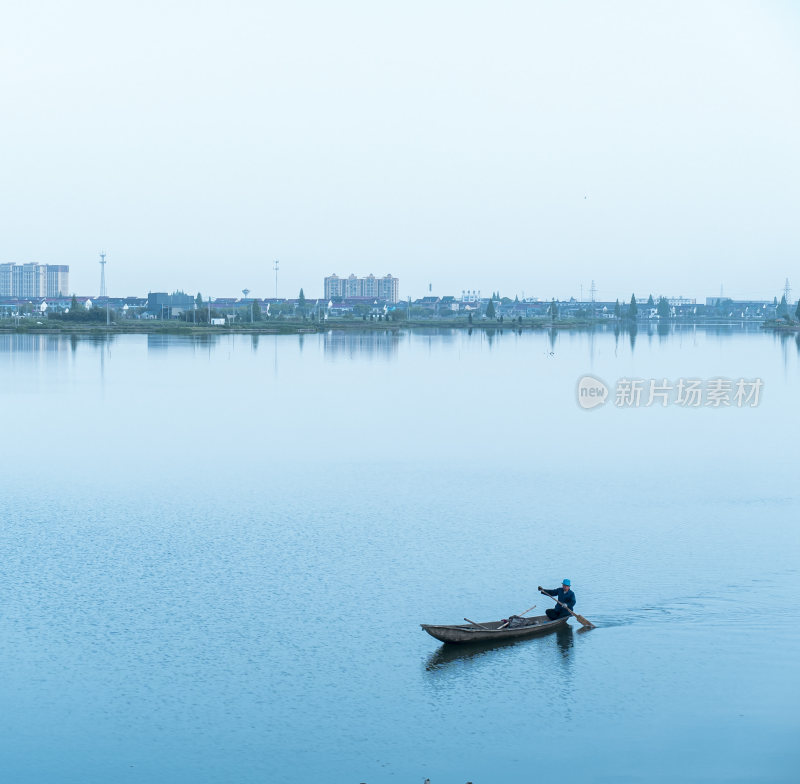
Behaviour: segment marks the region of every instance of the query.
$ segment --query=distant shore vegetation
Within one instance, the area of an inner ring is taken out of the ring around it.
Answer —
[[[687,324],[755,322],[771,330],[800,330],[800,300],[792,307],[784,296],[771,302],[737,301],[721,297],[708,299],[703,306],[692,300],[672,300],[651,295],[639,302],[633,293],[629,300],[610,302],[520,300],[492,292],[490,297],[468,301],[431,296],[394,303],[377,301],[327,300],[307,300],[302,288],[297,298],[281,300],[203,298],[199,292],[195,297],[180,292],[120,300],[74,296],[58,303],[28,301],[0,302],[0,331],[46,330],[51,331],[174,332],[216,331],[281,333],[316,332],[332,328],[412,328],[438,326],[452,328],[484,328],[513,327],[519,329],[557,328],[562,329],[589,328],[600,325],[612,325],[629,330],[643,324]]]

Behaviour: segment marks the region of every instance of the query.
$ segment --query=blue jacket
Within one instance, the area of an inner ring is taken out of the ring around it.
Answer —
[[[544,589],[545,593],[555,598],[563,604],[564,604],[571,610],[573,610],[576,603],[576,598],[574,592],[570,589],[564,592],[563,587],[551,590]],[[560,606],[556,604],[556,608],[563,610]]]

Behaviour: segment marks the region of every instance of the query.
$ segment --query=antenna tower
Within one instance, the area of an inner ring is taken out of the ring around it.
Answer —
[[[105,273],[106,258],[106,254],[102,251],[100,254],[101,275],[100,278],[100,292],[99,296],[102,298],[107,296]],[[788,285],[788,279],[787,282]]]

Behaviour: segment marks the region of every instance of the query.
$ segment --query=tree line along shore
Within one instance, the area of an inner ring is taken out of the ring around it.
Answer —
[[[615,303],[598,308],[598,303],[572,300],[565,302],[520,301],[500,296],[498,292],[470,309],[463,311],[442,307],[438,299],[428,307],[396,304],[391,308],[375,303],[334,304],[310,306],[301,289],[299,299],[270,304],[263,310],[258,300],[236,301],[219,310],[218,302],[181,294],[192,307],[173,308],[171,304],[161,304],[159,317],[151,310],[117,308],[107,298],[104,303],[81,305],[74,294],[69,307],[57,310],[27,302],[0,309],[0,332],[141,333],[203,334],[210,333],[298,334],[320,332],[332,329],[384,330],[445,328],[495,330],[509,327],[518,330],[611,328],[629,331],[657,325],[660,332],[672,325],[717,325],[745,323],[776,331],[800,331],[800,299],[794,312],[784,296],[779,303],[776,297],[771,310],[766,310],[768,304],[721,299],[710,306],[695,306],[691,300],[672,305],[664,296],[655,300],[651,295],[641,304],[632,294],[629,304]]]
[[[548,301],[502,297],[498,291],[485,299],[456,301],[455,297],[430,297],[393,303],[376,301],[369,302],[340,299],[307,301],[301,288],[298,299],[263,301],[253,298],[223,300],[183,294],[149,294],[147,300],[129,297],[122,300],[81,298],[59,301],[0,301],[0,330],[97,331],[122,332],[189,332],[193,331],[287,333],[320,331],[332,328],[427,328],[431,327],[495,329],[499,327],[572,329],[608,325],[629,330],[645,324],[730,324],[744,322],[782,331],[800,329],[800,300],[794,309],[783,295],[780,301],[733,300],[721,297],[707,299],[703,306],[692,299],[649,296],[638,301],[632,294],[629,302],[586,302],[582,300]]]
[[[40,320],[0,321],[0,333],[65,334],[162,334],[189,335],[232,334],[314,334],[331,330],[382,331],[447,329],[493,331],[504,329],[518,331],[611,329],[629,332],[641,329],[667,331],[673,326],[714,326],[737,325],[743,322],[737,319],[660,320],[653,322],[620,321],[604,319],[556,319],[548,318],[483,320],[471,322],[463,318],[441,318],[434,320],[415,320],[387,321],[352,319],[329,319],[317,322],[291,319],[220,325],[195,324],[172,320],[124,321],[119,322]],[[761,329],[782,332],[800,332],[800,321],[773,320],[760,324]]]

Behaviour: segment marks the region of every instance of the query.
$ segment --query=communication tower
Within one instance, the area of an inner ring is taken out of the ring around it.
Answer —
[[[104,252],[100,252],[100,259],[101,272],[100,281],[100,292],[99,296],[102,298],[107,296],[106,282],[105,275],[106,255]],[[788,279],[787,282],[788,285]]]

